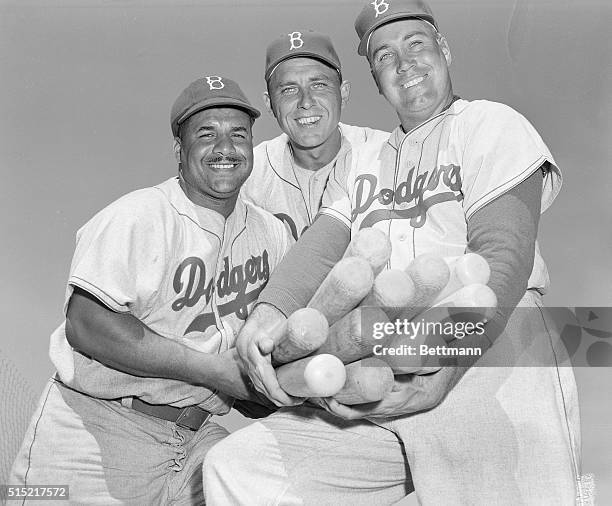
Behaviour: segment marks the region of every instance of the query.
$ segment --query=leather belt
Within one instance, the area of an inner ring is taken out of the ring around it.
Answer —
[[[194,431],[199,430],[202,426],[208,422],[213,414],[197,406],[192,406],[184,408],[180,408],[168,405],[155,405],[147,403],[137,398],[132,398],[131,408],[139,412],[175,423],[177,426]]]

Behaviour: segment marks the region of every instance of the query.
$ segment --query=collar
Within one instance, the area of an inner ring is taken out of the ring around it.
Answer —
[[[459,96],[453,95],[452,101],[441,111],[437,114],[428,119],[408,132],[405,132],[401,124],[396,127],[391,134],[389,139],[389,143],[394,149],[398,150],[400,145],[404,138],[425,126],[437,118],[444,116],[451,110],[457,101],[461,100]]]
[[[236,204],[232,213],[225,219],[217,212],[195,204],[186,196],[179,183],[178,176],[175,176],[154,187],[161,191],[166,197],[170,204],[180,215],[184,216],[194,222],[200,227],[217,235],[223,235],[223,229],[237,226],[242,227],[246,224],[247,212],[246,206],[240,197],[236,200]]]
[[[298,187],[298,183],[294,174],[293,168],[295,165],[293,155],[288,136],[284,133],[269,142],[266,149],[266,153],[269,162],[273,170],[283,179],[294,186]],[[338,153],[330,163],[332,163],[342,154],[350,149],[350,143],[343,132],[342,123],[339,123],[338,127],[341,133],[341,145]]]

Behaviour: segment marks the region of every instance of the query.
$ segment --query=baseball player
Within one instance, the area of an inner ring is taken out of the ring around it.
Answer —
[[[491,267],[490,283],[500,305],[494,321],[505,329],[500,338],[489,324],[483,337],[471,336],[467,343],[489,350],[478,367],[447,367],[433,374],[397,376],[394,390],[379,403],[354,409],[326,399],[326,412],[307,406],[288,408],[231,436],[210,452],[204,466],[209,504],[392,504],[414,489],[421,505],[456,504],[574,504],[580,472],[576,387],[569,367],[510,367],[512,351],[546,353],[552,357],[562,357],[540,308],[549,280],[536,240],[540,212],[548,208],[558,192],[561,179],[555,161],[539,135],[524,117],[506,105],[482,100],[466,101],[454,95],[449,73],[452,55],[429,7],[421,0],[378,0],[365,5],[355,24],[360,41],[358,52],[367,58],[379,91],[395,109],[401,122],[386,143],[354,151],[344,173],[331,173],[320,216],[283,261],[238,338],[237,347],[257,388],[280,405],[294,402],[278,386],[268,360],[271,344],[265,333],[266,326],[308,302],[331,261],[347,245],[351,234],[363,227],[376,227],[388,233],[394,247],[389,267],[403,268],[420,253],[432,252],[450,259],[471,250],[485,256]],[[329,257],[321,259],[309,255],[319,237],[335,237]],[[484,367],[488,362],[500,364],[506,359],[507,367]],[[248,457],[257,458],[257,468],[250,467]],[[226,458],[240,448],[240,458]],[[301,279],[301,284],[290,286],[291,279]],[[517,305],[535,309],[514,310]],[[291,289],[292,297],[281,296]]]
[[[267,90],[264,94],[264,100],[268,109],[275,117],[283,134],[271,140],[260,143],[254,150],[254,166],[252,174],[241,189],[241,196],[271,212],[284,223],[295,240],[311,225],[320,208],[322,197],[330,172],[346,162],[352,148],[368,143],[378,143],[387,138],[390,133],[339,123],[341,112],[349,99],[350,83],[342,78],[341,63],[329,37],[316,31],[289,31],[270,43],[266,52],[265,75]]]
[[[235,360],[233,348],[236,334],[272,271],[288,247],[290,238],[282,224],[269,213],[239,199],[239,189],[252,170],[252,123],[261,114],[251,105],[235,82],[221,76],[208,76],[191,83],[176,100],[171,110],[171,125],[179,175],[156,186],[129,193],[103,209],[78,231],[76,248],[70,270],[64,308],[67,320],[51,335],[50,355],[57,371],[46,387],[13,467],[10,484],[69,484],[72,504],[203,504],[201,464],[208,449],[228,433],[225,429],[210,421],[211,415],[229,412],[233,398],[258,400],[248,388]]]

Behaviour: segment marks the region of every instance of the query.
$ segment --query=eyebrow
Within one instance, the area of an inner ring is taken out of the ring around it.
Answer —
[[[332,80],[332,77],[322,73],[313,76],[309,78],[309,82],[319,81],[323,80],[330,81]],[[292,85],[296,85],[300,84],[296,81],[292,80],[288,80],[286,81],[282,81],[277,84],[276,87],[283,87]]]
[[[206,131],[216,131],[216,127],[209,125],[202,125],[196,130],[196,134],[197,132]],[[232,132],[243,132],[248,133],[248,129],[246,127],[242,126],[234,126],[230,128]]]

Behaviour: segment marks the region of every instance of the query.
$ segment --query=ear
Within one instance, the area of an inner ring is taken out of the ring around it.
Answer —
[[[345,107],[348,102],[350,95],[350,90],[351,86],[349,81],[345,80],[341,83],[340,89],[341,99],[341,110]]]
[[[267,109],[269,113],[275,116],[274,113],[273,108],[272,110],[271,100],[268,92],[267,91],[263,93],[263,99]]]
[[[452,55],[447,41],[444,36],[440,35],[438,40],[438,44],[445,58],[447,63],[447,67],[450,67],[452,60]]]
[[[173,150],[175,158],[178,164],[181,160],[181,142],[179,138],[175,136],[173,143]]]

